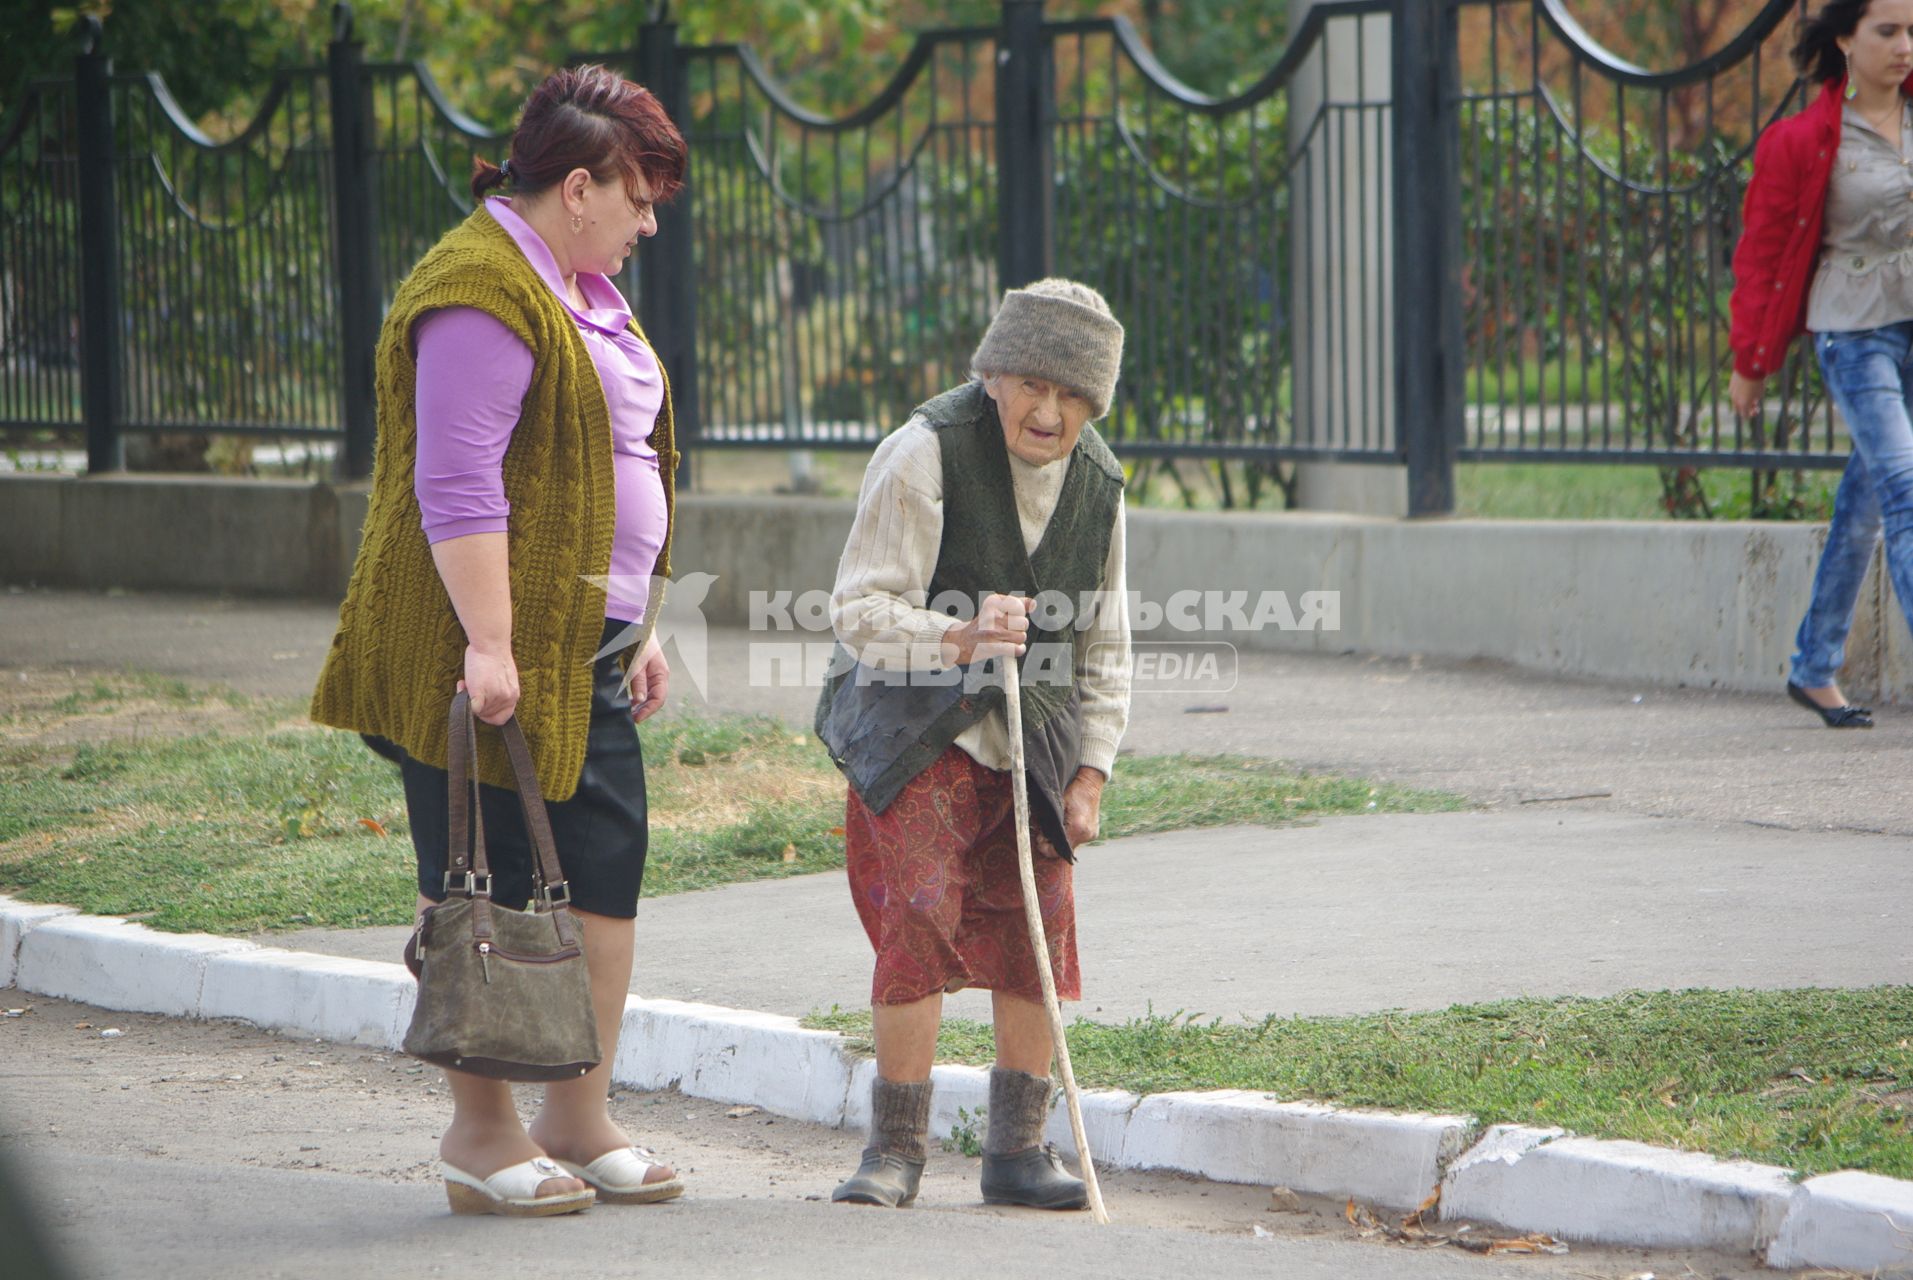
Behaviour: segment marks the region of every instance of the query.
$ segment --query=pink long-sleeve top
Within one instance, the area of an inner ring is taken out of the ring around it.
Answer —
[[[507,529],[510,508],[503,486],[502,463],[534,372],[534,354],[504,323],[482,310],[460,307],[433,311],[417,327],[417,445],[415,490],[428,543]],[[490,197],[485,205],[574,317],[603,387],[611,421],[616,516],[606,616],[623,622],[641,622],[648,600],[649,580],[667,532],[667,513],[657,454],[648,442],[663,402],[664,385],[654,353],[628,328],[632,312],[613,282],[603,275],[579,272],[575,280],[588,306],[573,307],[550,249],[503,197]]]

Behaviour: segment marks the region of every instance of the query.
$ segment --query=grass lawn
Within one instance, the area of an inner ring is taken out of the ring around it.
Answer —
[[[15,705],[0,718],[0,890],[31,900],[67,903],[89,912],[133,916],[159,929],[235,933],[311,925],[349,927],[410,922],[414,868],[397,771],[351,736],[306,723],[302,705],[199,692],[173,682],[125,676]],[[652,828],[645,889],[651,895],[828,870],[843,865],[843,783],[816,739],[767,719],[670,717],[643,726]],[[1249,821],[1275,825],[1327,814],[1456,810],[1467,806],[1460,797],[1299,773],[1276,763],[1241,758],[1126,757],[1104,798],[1103,829],[1106,837]],[[181,735],[126,733],[126,713],[137,706],[195,731]]]
[[[1658,471],[1655,467],[1561,463],[1460,463],[1455,468],[1456,516],[1530,520],[1571,519],[1669,520]],[[1224,493],[1211,465],[1186,461],[1176,464],[1181,483],[1155,468],[1127,489],[1127,500],[1136,508],[1221,510]],[[1751,473],[1736,469],[1710,469],[1699,472],[1701,486],[1717,519],[1749,519],[1752,487]],[[1808,471],[1800,482],[1801,519],[1824,521],[1830,517],[1839,471]],[[1231,463],[1230,491],[1239,507],[1246,507],[1248,489],[1241,464]],[[1266,486],[1258,510],[1282,510],[1280,493]],[[1793,496],[1792,479],[1781,477],[1782,498]]]
[[[1484,1123],[1518,1122],[1755,1160],[1810,1174],[1850,1168],[1913,1178],[1913,987],[1883,987],[1863,990],[1635,992],[1604,999],[1523,999],[1419,1013],[1394,1012],[1354,1017],[1273,1018],[1244,1026],[1157,1016],[1113,1026],[1078,1020],[1070,1030],[1071,1059],[1080,1084],[1143,1092],[1236,1087],[1284,1099],[1473,1115]],[[939,1045],[939,1060],[987,1066],[993,1056],[990,1029],[980,1022],[946,1021]],[[868,1039],[869,1013],[835,1011],[806,1019],[806,1024]]]
[[[1456,515],[1518,519],[1667,519],[1658,471],[1654,467],[1537,463],[1506,464],[1470,463],[1456,466]],[[1718,519],[1747,518],[1752,480],[1748,471],[1712,469],[1699,472],[1701,484]],[[1828,520],[1840,472],[1806,472],[1800,495],[1806,520]],[[1783,492],[1790,492],[1788,478],[1782,477]]]

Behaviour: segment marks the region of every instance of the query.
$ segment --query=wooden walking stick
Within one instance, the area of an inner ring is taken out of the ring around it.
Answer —
[[[1011,746],[1013,794],[1019,868],[1027,924],[1038,967],[1045,1004],[1064,1087],[1071,1127],[1093,1217],[1099,1225],[1110,1222],[1100,1191],[1082,1117],[1079,1092],[1074,1077],[1035,881],[1030,832],[1030,813],[1023,741],[1019,670],[1013,655],[1002,658],[1008,732]]]

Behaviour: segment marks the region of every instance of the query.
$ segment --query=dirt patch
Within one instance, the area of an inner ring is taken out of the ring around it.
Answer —
[[[777,761],[753,759],[743,753],[702,766],[678,766],[669,774],[670,801],[653,806],[650,819],[654,827],[684,831],[709,831],[744,823],[759,806],[807,805],[840,797],[844,785],[836,773],[824,773]]]
[[[97,810],[69,826],[29,832],[11,840],[0,842],[0,865],[28,861],[37,855],[52,852],[65,841],[81,833],[106,837],[139,829],[163,820],[167,815],[166,811],[155,805],[128,805],[110,809]],[[85,862],[85,855],[75,855],[75,865]]]
[[[264,728],[261,706],[244,698],[229,698],[214,686],[149,676],[93,673],[71,669],[19,668],[0,672],[0,755],[13,756],[65,751],[82,744],[179,737],[215,731],[238,733]]]

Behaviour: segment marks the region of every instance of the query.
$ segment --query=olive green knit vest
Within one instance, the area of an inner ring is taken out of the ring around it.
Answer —
[[[399,289],[383,325],[376,352],[378,436],[369,506],[339,623],[309,710],[314,722],[390,739],[419,761],[443,768],[447,759],[447,708],[462,674],[465,636],[432,559],[414,489],[416,449],[414,325],[434,308],[474,307],[499,319],[535,353],[534,373],[502,464],[508,523],[513,652],[522,690],[516,714],[528,740],[541,789],[550,801],[572,796],[585,756],[593,680],[592,659],[604,626],[605,591],[585,578],[608,574],[615,519],[612,437],[607,402],[576,321],[500,224],[481,206],[425,255]],[[649,443],[657,450],[667,507],[667,534],[653,573],[668,577],[676,463],[669,386]],[[497,735],[482,732],[478,771],[483,782],[510,788],[512,774]],[[655,589],[647,613],[647,632],[663,594]]]

